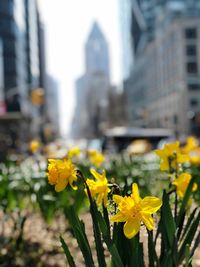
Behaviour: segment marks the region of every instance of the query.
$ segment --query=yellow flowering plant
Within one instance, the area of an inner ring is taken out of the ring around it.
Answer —
[[[92,164],[97,167],[100,167],[103,163],[105,160],[105,156],[101,153],[96,150],[92,149],[88,150],[88,156],[89,160],[91,163]]]
[[[152,230],[154,229],[154,224],[153,219],[151,215],[157,211],[161,207],[162,203],[161,199],[160,199],[156,197],[146,197],[143,199],[140,198],[138,187],[136,183],[135,182],[132,186],[132,195],[123,197],[118,195],[113,195],[113,199],[114,201],[118,206],[118,210],[119,210],[117,214],[111,217],[111,221],[114,222],[125,222],[123,228],[125,236],[130,239],[134,237],[140,230],[140,225],[142,221],[150,232]]]
[[[200,215],[200,209],[197,207],[190,211],[191,207],[188,204],[191,198],[192,192],[196,190],[197,186],[195,182],[196,177],[192,177],[189,173],[182,172],[182,164],[187,161],[187,154],[183,154],[180,149],[178,141],[174,144],[165,145],[164,149],[155,152],[161,157],[161,170],[167,170],[170,177],[175,177],[170,181],[168,190],[163,190],[163,194],[162,199],[154,196],[146,196],[139,193],[139,187],[137,183],[132,183],[131,192],[128,186],[121,187],[107,178],[105,171],[100,172],[93,168],[89,170],[93,177],[85,178],[83,173],[74,166],[70,159],[66,160],[49,160],[48,173],[48,179],[50,184],[55,185],[55,191],[63,191],[68,184],[74,187],[74,183],[78,180],[82,181],[84,185],[86,194],[89,200],[91,217],[93,224],[93,230],[98,266],[104,267],[109,266],[118,267],[131,266],[146,267],[144,266],[157,267],[164,267],[186,266],[192,266],[192,257],[199,243],[200,235],[199,225]],[[72,205],[69,209],[68,219],[85,261],[85,266],[95,266],[94,254],[87,237],[84,222],[80,220]],[[70,267],[76,267],[75,260],[65,240],[60,236],[60,240]],[[148,250],[145,252],[142,236],[147,232],[147,242]],[[144,260],[144,252],[148,257],[148,261]],[[105,257],[105,245],[107,253],[110,257]],[[173,197],[174,193],[176,196],[175,203]]]
[[[72,147],[69,149],[67,154],[68,158],[72,159],[73,158],[78,158],[80,156],[81,152],[80,148],[75,146],[73,147]]]
[[[63,191],[66,187],[68,184],[75,190],[78,188],[74,185],[74,181],[75,183],[77,179],[76,171],[74,166],[70,159],[66,159],[62,160],[56,159],[49,159],[48,170],[48,180],[51,185],[55,185],[55,191],[58,192]]]
[[[189,157],[188,154],[183,154],[180,148],[180,144],[178,141],[175,143],[169,144],[165,144],[163,149],[161,149],[155,150],[155,152],[161,159],[160,165],[160,169],[163,171],[167,171],[171,172],[174,170],[178,170],[178,169],[180,165],[181,164],[189,161]]]
[[[176,186],[176,192],[180,199],[183,199],[185,193],[191,179],[192,178],[190,174],[188,173],[182,173],[179,177],[172,182],[172,184]],[[192,192],[195,192],[196,191],[198,186],[197,187],[197,183],[194,183],[192,188]]]
[[[105,171],[104,170],[102,174],[100,174],[96,171],[93,169],[90,170],[90,171],[93,176],[95,177],[96,181],[95,181],[91,179],[87,179],[86,182],[89,188],[92,197],[93,199],[96,194],[97,196],[97,205],[103,204],[105,208],[107,205],[108,197],[108,193],[111,191],[108,186],[108,181],[106,177]]]

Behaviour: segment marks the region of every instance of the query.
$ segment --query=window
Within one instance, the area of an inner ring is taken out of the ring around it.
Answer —
[[[198,90],[200,89],[200,84],[194,84],[196,83],[192,84],[188,84],[188,89],[191,90],[195,90],[193,91]]]
[[[185,29],[185,35],[186,39],[196,39],[197,37],[197,32],[196,28],[189,28]]]
[[[197,54],[197,52],[196,45],[187,45],[186,48],[186,55],[189,56],[196,56]]]
[[[187,73],[190,74],[197,74],[198,70],[197,62],[188,62],[187,65]]]
[[[193,106],[193,107],[198,105],[198,100],[194,98],[190,99],[190,105]]]

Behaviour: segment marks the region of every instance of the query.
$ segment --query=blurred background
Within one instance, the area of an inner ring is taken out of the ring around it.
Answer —
[[[143,138],[147,139],[154,145],[164,138],[183,138],[188,135],[200,135],[200,0],[87,0],[81,1],[49,0],[0,0],[0,156],[1,160],[11,151],[22,153],[27,151],[29,142],[34,139],[47,143],[60,139],[81,144],[89,144],[97,148],[106,149],[113,148],[119,151],[124,148],[134,139]]]
[[[200,167],[200,81],[200,0],[0,0],[0,267],[60,267],[66,265],[65,256],[60,246],[59,235],[63,235],[80,267],[85,265],[81,252],[73,238],[69,223],[70,206],[73,206],[76,212],[83,215],[90,243],[94,247],[91,219],[88,215],[88,202],[80,179],[78,179],[79,194],[69,188],[58,194],[49,183],[47,177],[48,159],[70,159],[86,178],[91,177],[90,168],[95,168],[101,172],[105,168],[108,181],[128,190],[133,182],[138,183],[142,197],[148,195],[161,196],[163,188],[169,188],[169,174],[160,172],[158,158],[153,151],[156,147],[161,147],[164,143],[180,139],[183,150],[191,157],[191,163],[184,166],[190,175],[199,177]],[[200,266],[198,249],[193,266]],[[196,190],[194,198],[200,204],[200,191]],[[186,139],[190,135],[197,136]]]

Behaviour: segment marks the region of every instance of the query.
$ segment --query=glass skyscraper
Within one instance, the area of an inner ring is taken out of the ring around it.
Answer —
[[[2,40],[3,48],[3,58],[4,80],[4,89],[7,106],[7,111],[20,111],[26,114],[29,112],[29,107],[28,100],[31,88],[39,87],[40,70],[39,69],[39,53],[38,30],[38,16],[36,0],[7,0],[5,1],[0,1],[0,39]]]

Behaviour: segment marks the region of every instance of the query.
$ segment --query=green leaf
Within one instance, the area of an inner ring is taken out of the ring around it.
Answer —
[[[160,258],[161,262],[160,265],[168,267],[174,265],[172,266],[177,266],[178,257],[177,254],[177,236],[176,238],[177,233],[175,221],[173,217],[172,212],[169,201],[169,197],[164,189],[163,196],[163,205],[161,209],[161,218],[160,222],[161,240],[161,253]],[[155,242],[154,243],[156,246]]]
[[[141,267],[145,267],[144,258],[143,243],[139,243],[139,266]]]
[[[98,211],[95,200],[94,202],[93,200],[90,191],[90,190],[82,173],[79,170],[79,175],[84,182],[89,200],[90,204],[90,212],[92,217],[93,225],[93,230],[94,234],[95,242],[97,253],[97,257],[99,265],[99,266],[104,267],[106,267],[105,257],[104,253],[103,242],[102,244],[101,234],[97,218],[98,214]]]
[[[186,257],[185,263],[185,267],[189,267],[191,263],[190,252],[190,248],[188,244],[187,243],[185,250],[185,259]]]
[[[155,248],[155,245],[153,241],[153,233],[152,231],[148,231],[148,249],[149,263],[149,267],[155,267],[153,266],[160,267],[160,265],[157,255]],[[156,266],[155,264],[156,261]]]
[[[131,265],[134,266],[138,266],[139,264],[139,232],[135,237],[130,240],[131,242],[131,251],[132,255],[131,260]]]
[[[191,250],[191,252],[190,256],[193,257],[193,255],[197,247],[199,246],[200,242],[200,230],[198,234],[196,237],[196,239],[193,246]]]
[[[104,205],[102,205],[103,207],[103,213],[104,219],[107,225],[107,229],[109,230],[109,235],[111,235],[110,232],[110,224],[108,212],[107,208],[104,207]]]
[[[77,241],[82,253],[85,260],[86,266],[94,267],[94,263],[93,261],[92,254],[88,240],[85,232],[84,223],[81,221],[79,219],[73,207],[69,207],[68,218],[73,231],[74,235],[77,240]]]
[[[192,192],[192,188],[194,183],[195,177],[193,177],[190,181],[189,185],[188,186],[184,196],[183,199],[180,209],[177,219],[177,226],[178,228],[181,223],[182,223],[184,215],[186,211],[188,204],[188,202],[190,198]]]
[[[111,239],[107,225],[101,213],[99,211],[98,214],[98,220],[101,231],[105,242],[107,246],[109,251],[110,251],[112,258],[115,267],[122,267],[124,266],[121,260],[120,256],[116,247],[116,246]]]
[[[85,238],[84,234],[81,230],[76,227],[74,227],[73,230],[75,231],[75,235],[80,248],[82,252],[83,256],[85,260],[86,266],[90,267],[94,267],[94,264],[91,251],[90,248],[87,243],[88,243]]]
[[[172,247],[174,240],[176,228],[176,226],[172,213],[169,202],[169,198],[165,190],[164,189],[163,196],[163,205],[161,211],[162,209],[162,218],[164,222],[164,226],[167,234],[167,237],[171,247]]]
[[[179,255],[178,254],[179,258],[179,263],[180,265],[183,260],[185,256],[186,248],[186,246],[191,244],[196,233],[196,231],[199,225],[200,217],[200,210],[196,217],[193,221],[193,222],[190,226],[189,230],[188,230],[186,235],[180,246]]]
[[[197,206],[190,215],[185,226],[182,225],[184,224],[179,224],[179,226],[178,237],[181,239],[179,240],[183,239],[189,228],[193,220],[194,220],[197,209]],[[181,234],[182,231],[182,236]]]
[[[162,267],[172,267],[173,266],[172,263],[172,257],[171,256],[172,252],[173,251],[169,250],[165,253],[167,254],[165,255],[161,264]]]
[[[70,267],[76,267],[76,266],[74,262],[73,258],[69,250],[67,245],[61,235],[60,237],[60,241],[62,245],[62,247],[64,251],[68,262]]]

